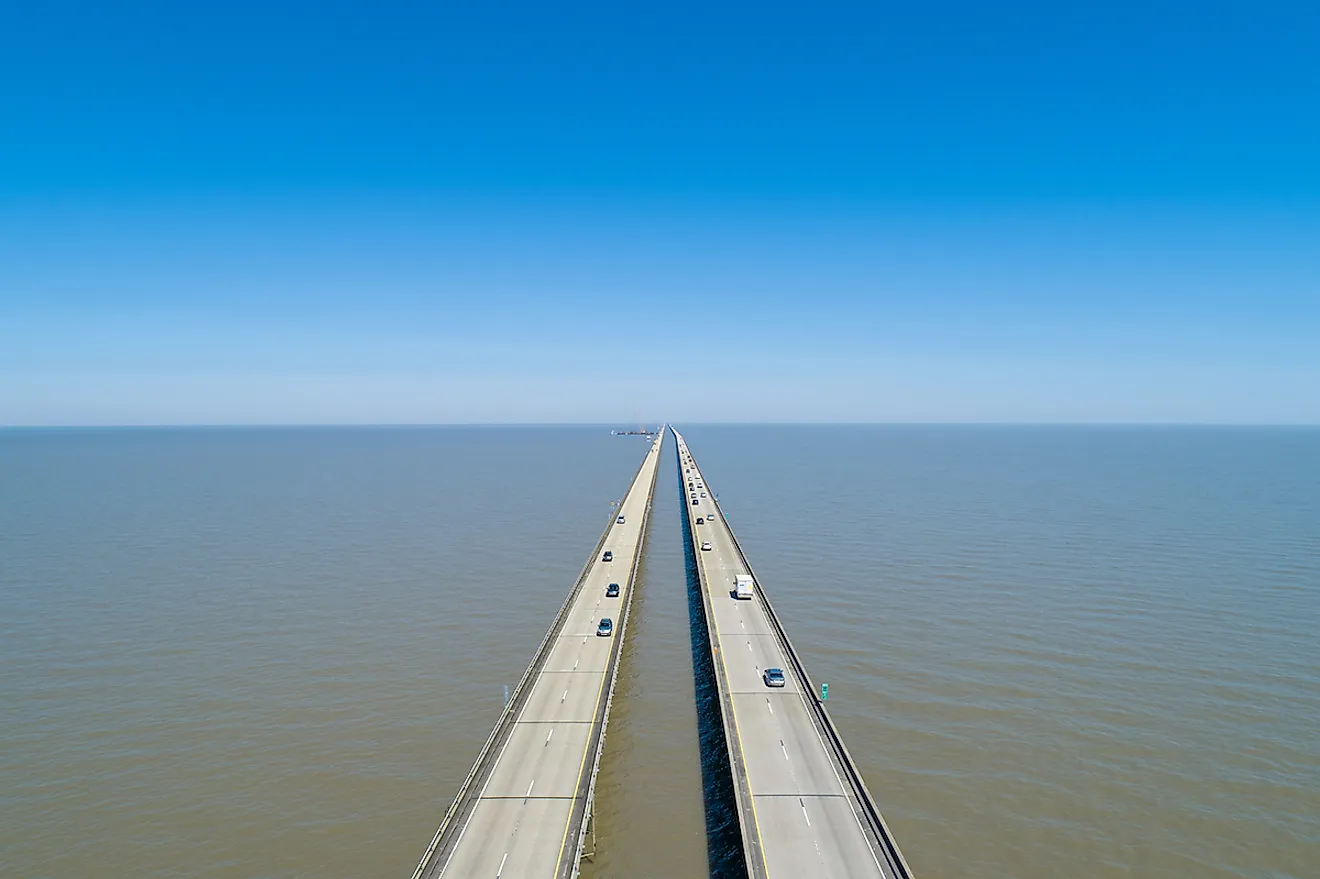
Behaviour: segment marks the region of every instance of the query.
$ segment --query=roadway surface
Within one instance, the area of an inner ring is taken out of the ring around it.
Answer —
[[[905,879],[911,875],[816,695],[812,684],[763,595],[758,579],[752,600],[734,598],[735,575],[752,573],[684,439],[675,432],[684,499],[701,583],[749,876],[755,879],[843,879],[879,877]],[[761,675],[768,668],[782,668],[786,679],[784,688],[768,688]]]
[[[543,642],[414,875],[414,879],[441,877],[517,877],[523,879],[557,879],[577,874],[627,616],[657,472],[662,432],[652,444],[615,516],[610,523]],[[610,638],[596,635],[601,618],[612,618],[615,630]],[[606,598],[607,586],[615,582],[621,587],[618,598]],[[614,553],[612,562],[602,561],[605,550]]]

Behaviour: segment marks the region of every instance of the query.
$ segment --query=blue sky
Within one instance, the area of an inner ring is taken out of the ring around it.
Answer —
[[[779,421],[1320,422],[1320,8],[1310,4],[816,4],[674,5],[642,11],[617,4],[413,8],[415,4],[53,3],[0,11],[0,424],[477,422],[482,421]]]

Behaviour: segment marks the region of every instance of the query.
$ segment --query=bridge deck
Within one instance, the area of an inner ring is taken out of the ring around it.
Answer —
[[[757,579],[752,600],[734,598],[736,575],[753,573],[683,438],[675,432],[683,492],[702,591],[749,875],[755,879],[793,879],[803,877],[908,879],[911,875],[800,661]],[[768,688],[761,675],[768,668],[782,668],[786,679],[784,688]]]
[[[417,869],[413,879],[477,876],[564,879],[576,875],[591,803],[617,667],[655,483],[662,434],[654,440],[615,515],[623,515],[625,522],[611,521],[553,623]],[[602,617],[613,619],[613,636],[598,637],[597,626]],[[620,597],[606,598],[609,583],[619,583]],[[612,562],[602,561],[605,550],[614,553]]]

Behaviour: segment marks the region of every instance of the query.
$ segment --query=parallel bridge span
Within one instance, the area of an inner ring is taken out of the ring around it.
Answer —
[[[910,871],[803,664],[729,526],[684,439],[675,431],[680,478],[700,583],[748,873],[752,879],[826,879],[911,879]],[[756,580],[752,600],[734,598],[736,575],[749,574]],[[785,687],[771,689],[762,675],[770,667],[784,670]]]
[[[577,875],[591,811],[595,785],[636,576],[654,491],[662,432],[654,440],[623,499],[554,620],[413,875],[415,879],[457,879],[461,877],[517,877],[521,879],[569,879]],[[596,635],[601,618],[610,617],[615,628],[610,638]],[[619,583],[619,597],[606,597],[609,583]],[[612,561],[603,561],[604,552],[612,552]]]

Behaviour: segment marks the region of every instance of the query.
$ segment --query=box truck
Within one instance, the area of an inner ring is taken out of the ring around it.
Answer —
[[[740,599],[751,599],[753,596],[754,581],[752,576],[745,574],[737,574],[735,580],[735,598]]]

